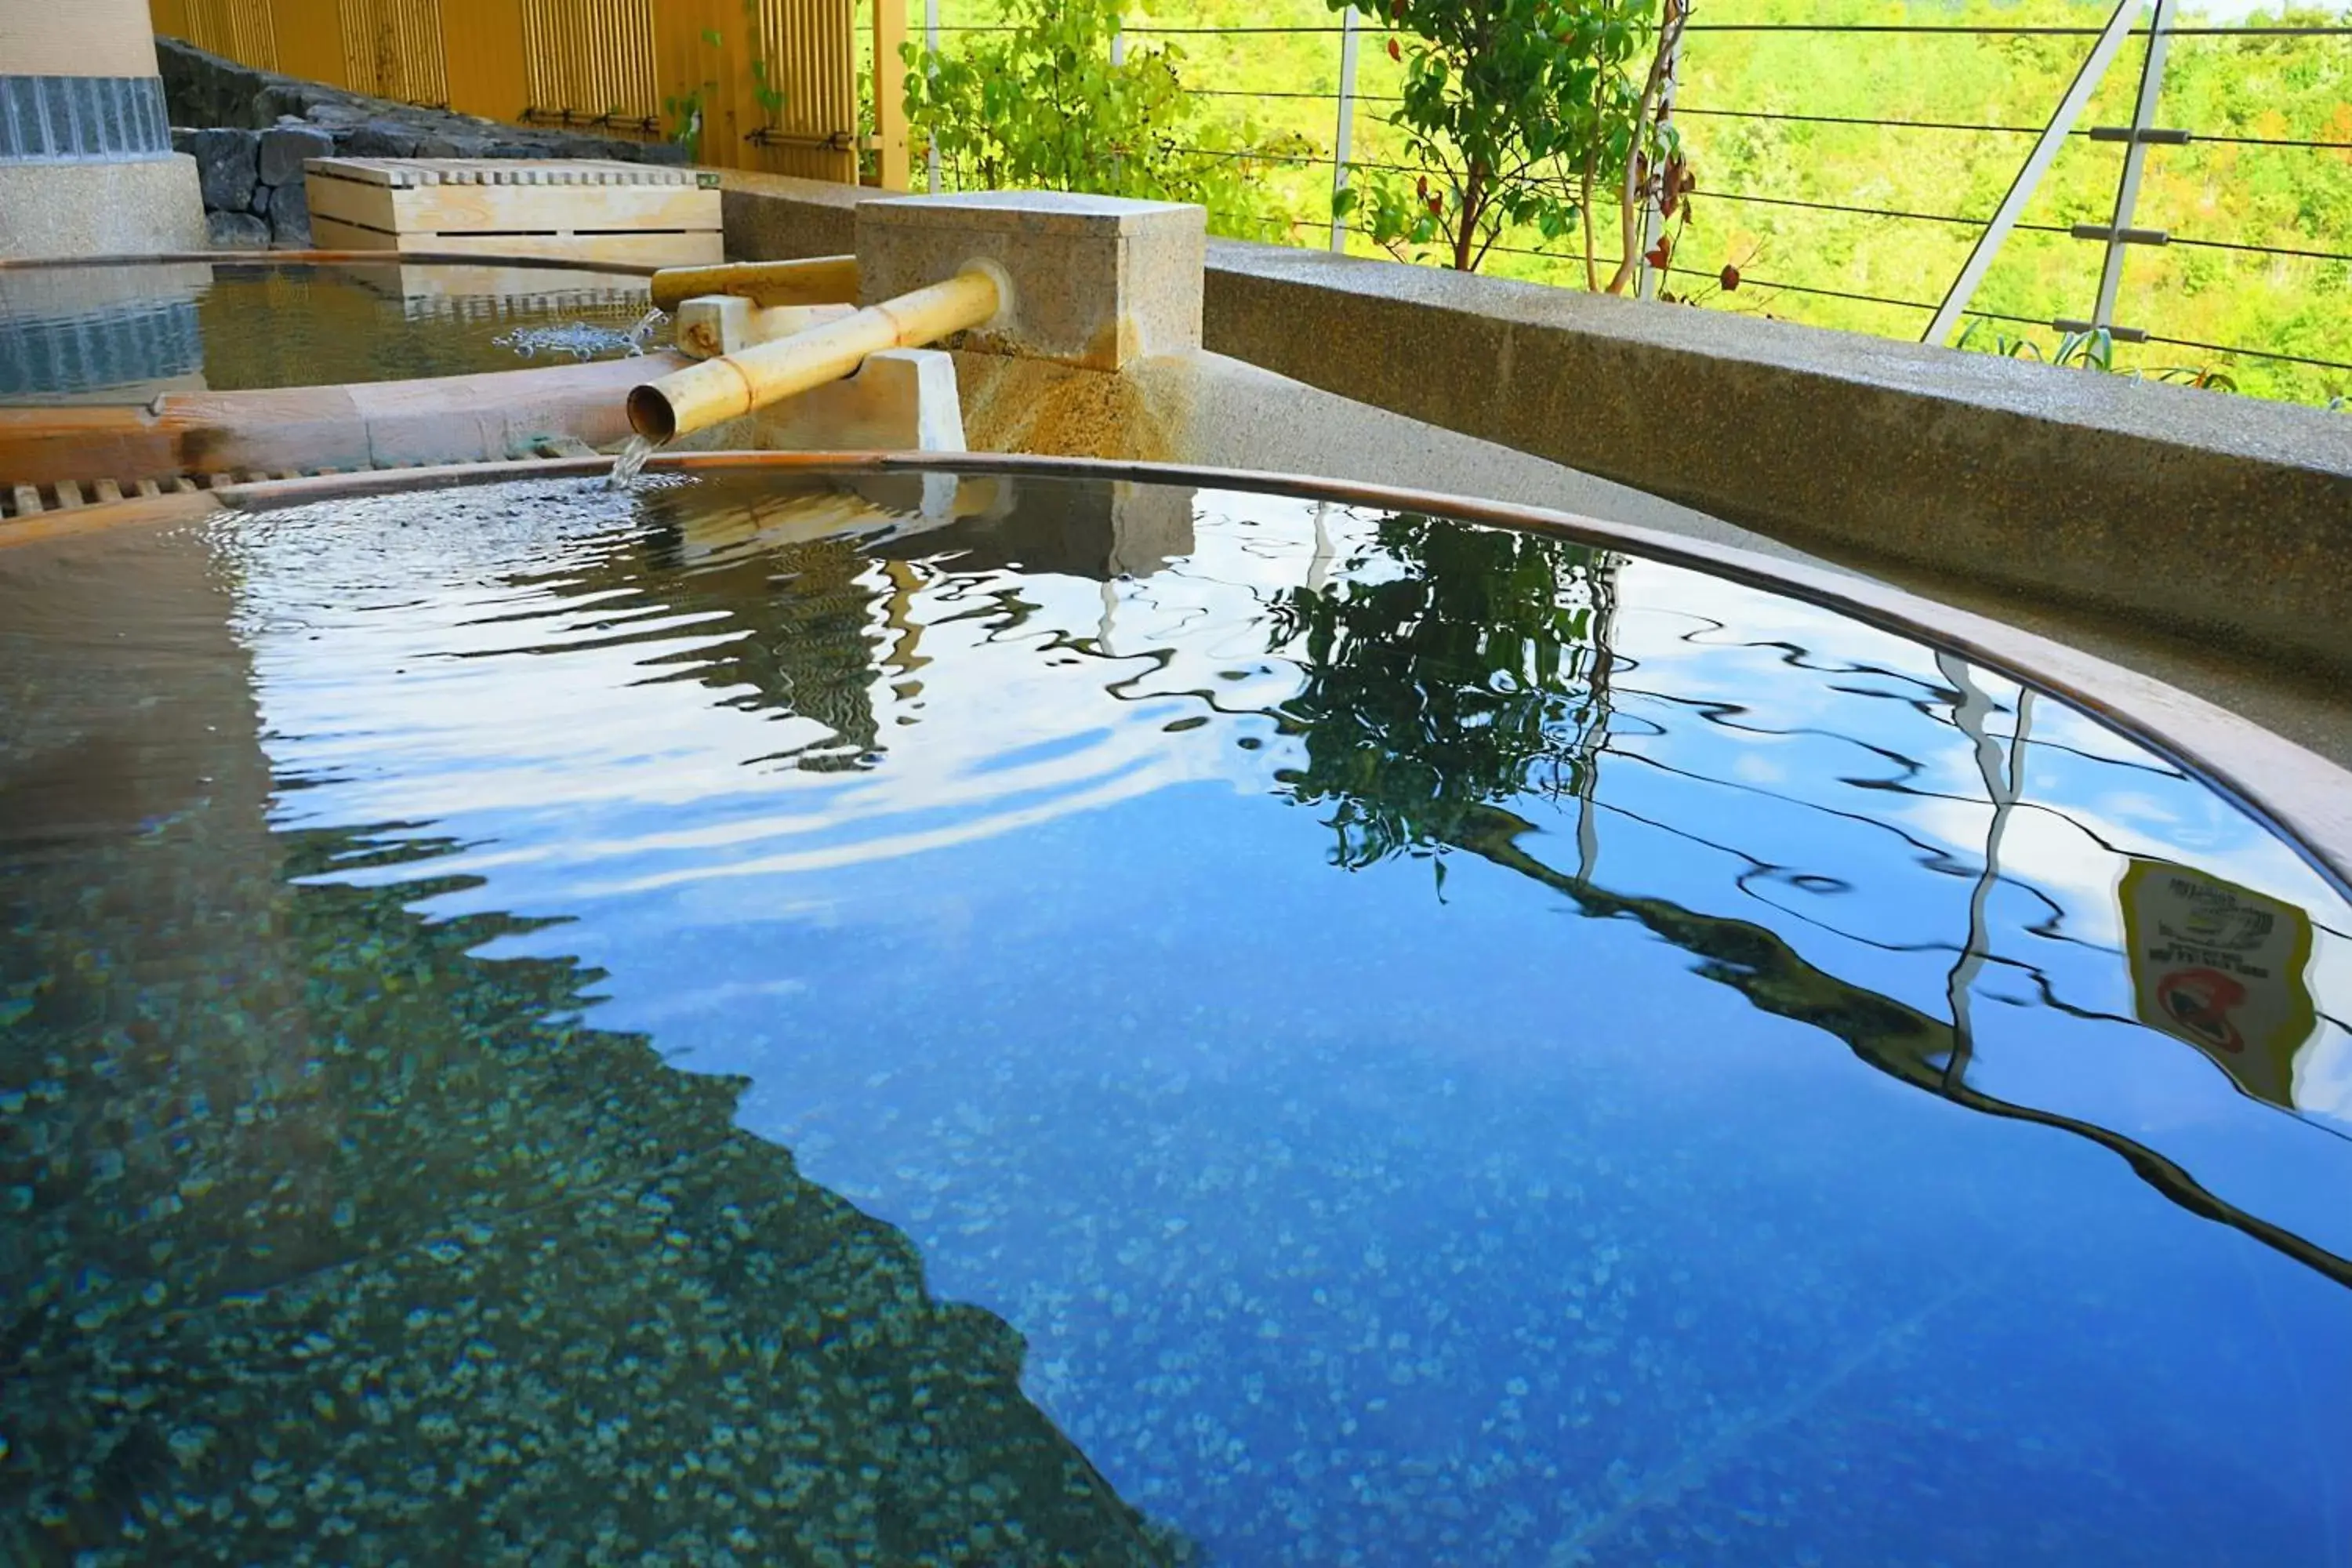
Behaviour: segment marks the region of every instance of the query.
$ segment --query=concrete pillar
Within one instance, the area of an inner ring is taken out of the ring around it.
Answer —
[[[141,253],[205,247],[205,226],[194,161],[173,153],[146,0],[0,0],[0,257],[44,257]]]

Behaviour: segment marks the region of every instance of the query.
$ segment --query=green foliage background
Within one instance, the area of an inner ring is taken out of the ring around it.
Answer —
[[[1948,26],[2098,26],[2111,7],[2088,0],[1698,0],[1679,94],[1682,129],[1700,187],[1673,288],[1705,306],[1914,339],[1973,242],[1972,225],[1837,214],[1754,198],[1884,208],[1929,216],[1989,216],[2032,143],[2031,134],[1728,118],[1708,110],[2040,128],[2089,46],[2087,37],[1708,31],[1709,25],[1890,23]],[[2175,38],[2158,120],[2204,135],[2316,142],[2317,147],[2265,147],[2211,141],[2152,150],[2135,222],[2188,238],[2352,256],[2352,36],[2240,36]],[[1276,242],[1328,246],[1335,107],[1340,43],[1325,0],[1162,0],[1124,10],[1130,47],[1163,41],[1181,50],[1180,77],[1231,135],[1297,134],[1323,162],[1260,169],[1244,210],[1212,211],[1218,232]],[[2224,367],[2244,393],[2321,404],[2352,396],[2352,371],[2234,356],[2221,350],[2242,347],[2352,365],[2352,263],[2176,246],[2131,252],[2117,321],[2179,342],[2117,346],[2116,368]],[[2109,217],[2123,150],[2077,135],[2063,152],[1975,300],[1979,309],[2035,322],[2090,313],[2102,249],[2063,230]],[[1402,80],[1378,29],[1364,34],[1353,154],[1360,163],[1396,159],[1395,133],[1381,123]],[[1566,242],[1548,247],[1528,232],[1486,263],[1489,274],[1580,287]],[[2127,121],[2143,47],[2128,42],[2084,117],[2084,125]],[[2352,11],[2298,7],[2250,19],[2253,25],[2352,26]],[[945,26],[992,25],[999,0],[941,0]],[[2056,350],[2057,333],[2004,321],[2002,330]],[[1154,28],[1318,28],[1206,37]],[[1913,305],[1843,300],[1805,289],[1832,289]],[[1727,263],[1744,276],[1734,293],[1715,281]],[[1364,235],[1346,236],[1351,252],[1381,254]]]

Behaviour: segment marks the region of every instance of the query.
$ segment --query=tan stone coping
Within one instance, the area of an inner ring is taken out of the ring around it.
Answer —
[[[1677,565],[1824,607],[1870,626],[1959,654],[1977,665],[2066,701],[2119,733],[2190,772],[2294,847],[2341,894],[2352,900],[2352,774],[2294,743],[2185,691],[2044,637],[1875,582],[1680,535],[1538,509],[1389,487],[1342,483],[1308,477],[1164,464],[988,454],[790,453],[714,452],[657,455],[650,468],[679,471],[763,469],[804,474],[939,471],[1105,479],[1280,495],[1387,510],[1423,512],[1546,534]],[[608,470],[611,459],[566,459],[380,471],[228,486],[205,495],[167,497],[86,509],[49,523],[0,523],[0,549],[127,526],[185,523],[230,509],[258,511],[338,497],[528,479],[590,476]]]
[[[915,227],[950,226],[961,232],[998,232],[1019,235],[1066,235],[1128,234],[1142,228],[1171,226],[1198,234],[1205,230],[1205,210],[1191,205],[1062,192],[960,192],[935,195],[890,193],[860,205],[861,223]]]

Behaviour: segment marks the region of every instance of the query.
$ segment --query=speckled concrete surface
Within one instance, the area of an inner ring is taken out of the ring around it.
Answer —
[[[194,159],[175,153],[164,158],[121,162],[0,163],[0,256],[33,258],[134,254],[205,249],[208,241]]]
[[[1055,193],[969,194],[869,202],[858,208],[856,242],[861,299],[871,306],[938,282],[978,262],[992,268],[1003,291],[995,317],[969,336],[978,347],[1114,371],[1142,356],[1192,351],[1201,345],[1205,215],[1194,205]]]
[[[1139,361],[1122,377],[986,354],[957,355],[970,443],[975,449],[1173,462],[1314,476],[1487,498],[1612,519],[1819,565],[1832,563],[1701,511],[1538,458],[1326,393],[1223,355],[1203,353]]]

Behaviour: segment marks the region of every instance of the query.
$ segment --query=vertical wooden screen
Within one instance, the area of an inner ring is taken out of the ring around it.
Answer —
[[[610,118],[616,132],[645,135],[646,122],[660,125],[665,92],[656,57],[653,0],[522,0],[523,54],[530,107],[538,118],[583,121]],[[673,95],[691,89],[674,87]]]
[[[185,0],[182,8],[187,42],[245,65],[268,70],[278,69],[277,39],[270,0]]]
[[[785,101],[777,112],[761,114],[771,128],[759,166],[776,172],[835,182],[855,183],[858,177],[857,155],[858,111],[856,74],[856,44],[852,0],[759,0],[757,47]]]
[[[236,61],[377,96],[508,121],[565,123],[623,137],[655,138],[677,132],[681,104],[699,102],[703,119],[698,161],[846,183],[859,178],[859,16],[855,0],[151,0],[154,26]],[[898,44],[903,39],[906,0],[870,0],[877,122],[870,138],[886,185],[903,189],[906,157]]]
[[[345,62],[345,84],[353,90],[408,103],[445,106],[449,99],[440,0],[340,0]]]

